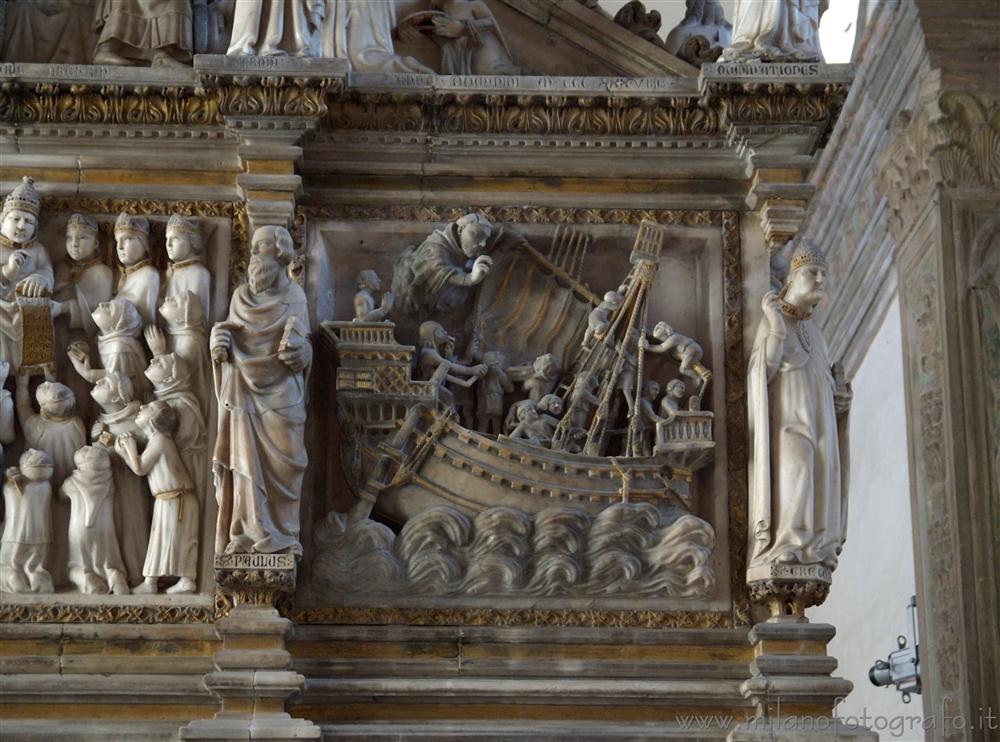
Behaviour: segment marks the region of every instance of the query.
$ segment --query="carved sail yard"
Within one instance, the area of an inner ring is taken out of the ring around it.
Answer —
[[[440,394],[447,370],[442,366],[429,381],[413,381],[411,371],[416,348],[396,343],[393,322],[325,322],[323,328],[338,351],[337,400],[341,421],[349,440],[348,465],[361,498],[391,520],[402,523],[434,506],[449,505],[472,515],[494,506],[508,506],[530,514],[555,505],[572,505],[595,514],[617,501],[647,501],[692,512],[691,472],[710,461],[712,453],[712,412],[680,412],[651,456],[637,455],[638,445],[629,445],[624,456],[603,455],[613,418],[626,343],[634,343],[645,321],[647,296],[662,247],[663,229],[652,222],[643,222],[631,257],[633,267],[624,283],[626,297],[604,341],[578,355],[582,319],[598,299],[569,272],[582,261],[588,243],[566,230],[556,236],[548,259],[525,242],[496,254],[493,274],[477,298],[473,327],[482,331],[477,340],[485,350],[501,347],[515,359],[551,349],[575,363],[575,373],[593,373],[601,379],[604,394],[588,428],[589,449],[579,454],[554,443],[551,449],[504,436],[493,437],[466,429]],[[544,283],[543,295],[563,309],[527,312],[523,295],[532,282]],[[640,349],[635,388],[642,389],[642,365]]]

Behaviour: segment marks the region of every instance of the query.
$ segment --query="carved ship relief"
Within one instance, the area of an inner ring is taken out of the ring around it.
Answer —
[[[504,435],[489,436],[463,426],[455,409],[440,393],[447,369],[441,366],[428,381],[412,379],[417,348],[396,342],[393,322],[323,322],[323,328],[336,347],[338,358],[336,389],[340,416],[352,440],[347,467],[360,487],[360,496],[376,503],[377,510],[399,524],[435,505],[447,504],[473,515],[491,506],[506,505],[530,514],[554,504],[572,504],[594,514],[616,502],[631,501],[667,504],[691,512],[691,475],[713,459],[712,412],[701,410],[678,410],[671,424],[657,423],[657,440],[651,455],[643,455],[637,443],[620,455],[600,454],[595,438],[609,437],[608,416],[621,372],[611,345],[602,343],[580,351],[574,363],[576,374],[588,372],[601,375],[603,395],[591,421],[584,453],[567,450],[568,427],[574,403],[570,401],[550,447]],[[662,232],[652,222],[643,223],[632,257],[633,268],[624,284],[630,288],[608,331],[623,337],[634,331],[661,248]],[[519,258],[537,262],[549,281],[562,283],[564,292],[586,298],[590,309],[595,308],[597,297],[578,280],[526,244]],[[498,280],[501,291],[485,285],[476,304],[502,305],[502,287],[511,281],[512,269]],[[561,354],[566,358],[579,347],[580,325],[576,324]],[[512,327],[505,327],[509,344],[527,345]],[[538,312],[527,334],[536,333],[545,312]],[[559,332],[568,322],[561,316],[553,323]],[[557,388],[568,390],[574,382],[571,378]]]
[[[533,396],[507,407],[506,435],[474,430],[463,385],[445,360],[425,380],[413,379],[422,349],[397,342],[393,321],[324,321],[322,331],[337,353],[336,405],[347,443],[342,450],[343,467],[360,501],[349,515],[332,514],[317,530],[317,579],[332,591],[357,591],[358,579],[340,579],[345,559],[354,561],[355,569],[372,570],[372,561],[348,545],[355,542],[380,543],[379,554],[394,553],[390,566],[371,578],[383,587],[418,588],[398,575],[419,572],[420,555],[408,554],[404,545],[434,540],[427,533],[463,531],[456,523],[468,523],[466,536],[452,535],[426,554],[453,551],[468,570],[474,567],[470,552],[485,523],[499,519],[509,532],[512,521],[525,520],[528,534],[552,519],[578,518],[578,538],[586,545],[613,518],[642,523],[633,557],[646,565],[632,582],[633,594],[707,595],[714,586],[711,559],[714,537],[711,526],[696,516],[694,473],[710,462],[714,454],[713,413],[698,408],[711,373],[699,363],[692,363],[700,387],[683,410],[674,405],[669,420],[652,412],[654,399],[642,399],[648,343],[644,340],[650,290],[662,248],[664,228],[644,221],[631,254],[631,270],[619,289],[620,297],[606,306],[578,278],[589,240],[576,230],[558,229],[547,257],[520,238],[501,237],[505,249],[492,249],[493,270],[476,292],[470,346],[477,358],[497,347],[505,357],[530,358],[545,350],[567,371]],[[519,548],[499,533],[491,541],[504,543],[526,564],[478,591],[515,594],[538,582],[545,556]],[[551,432],[545,440],[518,434],[518,406],[538,407],[538,396],[549,400],[554,392],[560,404],[548,418]],[[649,561],[656,544],[697,541],[697,556],[674,570],[669,581],[654,577],[661,556]],[[592,565],[576,583],[578,594],[608,593]],[[469,593],[457,575],[429,590],[440,594]],[[523,381],[537,371],[528,365],[508,368],[511,376]],[[588,319],[604,318],[602,331],[588,333]],[[542,310],[530,309],[532,295],[545,297]],[[349,532],[367,528],[367,537],[352,539]],[[397,539],[384,521],[403,527]],[[632,392],[631,413],[626,409],[624,389]],[[593,393],[575,391],[596,383]],[[558,595],[565,586],[540,592]],[[631,592],[626,584],[610,592]],[[374,510],[381,524],[367,519]]]

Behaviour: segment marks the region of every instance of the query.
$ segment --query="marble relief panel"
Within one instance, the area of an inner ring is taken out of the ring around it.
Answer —
[[[364,215],[352,207],[307,208],[308,280],[314,327],[322,327],[329,366],[313,383],[328,409],[325,422],[314,422],[313,460],[326,462],[314,472],[314,497],[304,505],[304,560],[296,606],[306,612],[391,604],[400,609],[546,606],[558,611],[582,609],[730,612],[730,481],[728,420],[743,413],[740,399],[727,397],[728,357],[735,346],[726,331],[740,324],[727,315],[726,287],[725,250],[738,252],[739,245],[723,239],[721,212],[610,212],[562,210],[547,219],[533,209],[484,209],[491,227],[481,252],[490,258],[491,270],[465,294],[436,306],[406,304],[407,287],[398,281],[403,253],[426,252],[436,233],[461,234],[461,218],[474,209],[388,209]],[[659,396],[671,380],[681,378],[677,409],[714,425],[710,455],[665,453],[671,445],[648,429],[648,450],[633,434],[620,374],[607,374],[595,390],[596,398],[612,382],[601,440],[560,443],[560,420],[572,418],[588,320],[611,292],[623,296],[619,328],[608,333],[616,348],[632,349],[626,328],[644,326],[647,346],[657,345],[654,326],[665,321],[674,334],[697,341],[700,366],[713,374],[699,400],[697,377],[683,378],[671,353],[644,352],[642,378],[660,386],[649,400],[635,395],[636,409],[669,410]],[[477,415],[496,376],[497,358],[510,383],[501,390],[503,426],[498,433],[483,428]],[[554,411],[532,403],[532,379],[540,378],[537,359],[552,355],[550,392],[563,403]],[[661,253],[645,263],[637,239],[642,216],[660,220]],[[555,430],[551,439],[527,435],[536,418],[511,418],[523,406],[538,406]],[[420,373],[428,356],[452,369],[439,390]],[[378,321],[351,321],[359,305]],[[474,257],[454,270],[472,276]],[[429,323],[440,327],[440,334],[427,333]]]

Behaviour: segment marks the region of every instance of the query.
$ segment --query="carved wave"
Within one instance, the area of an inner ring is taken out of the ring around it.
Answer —
[[[688,598],[711,596],[715,588],[714,531],[706,521],[688,514],[678,515],[649,503],[622,502],[593,515],[574,507],[560,506],[545,509],[533,516],[511,507],[490,507],[472,518],[449,506],[430,508],[407,522],[398,535],[386,526],[368,519],[352,522],[339,513],[331,513],[318,526],[313,536],[319,551],[313,564],[311,587],[315,598],[332,598],[346,594],[392,593],[397,595],[446,596],[664,596]]]

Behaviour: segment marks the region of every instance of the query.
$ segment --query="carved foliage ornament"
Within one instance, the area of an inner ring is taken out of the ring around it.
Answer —
[[[608,95],[481,94],[397,93],[353,91],[344,96],[340,79],[203,75],[197,86],[140,86],[8,81],[0,85],[0,120],[16,123],[219,126],[227,116],[274,116],[312,119],[326,117],[326,128],[338,130],[377,131],[419,131],[434,134],[498,134],[606,136],[716,136],[733,123],[821,124],[826,137],[847,93],[847,84],[819,85],[713,83],[702,97],[664,97],[653,92],[641,97],[622,98]]]
[[[205,75],[200,80],[205,95],[217,100],[220,114],[224,116],[283,116],[312,118],[323,116],[327,111],[326,94],[339,88],[340,82],[327,79],[311,79],[276,76],[271,77],[227,76]]]
[[[994,187],[1000,184],[1000,99],[975,96],[966,92],[950,91],[939,94],[917,112],[902,112],[894,123],[894,138],[882,157],[878,183],[879,190],[887,199],[891,209],[890,230],[898,239],[923,212],[923,206],[935,186],[941,184],[951,187]]]

